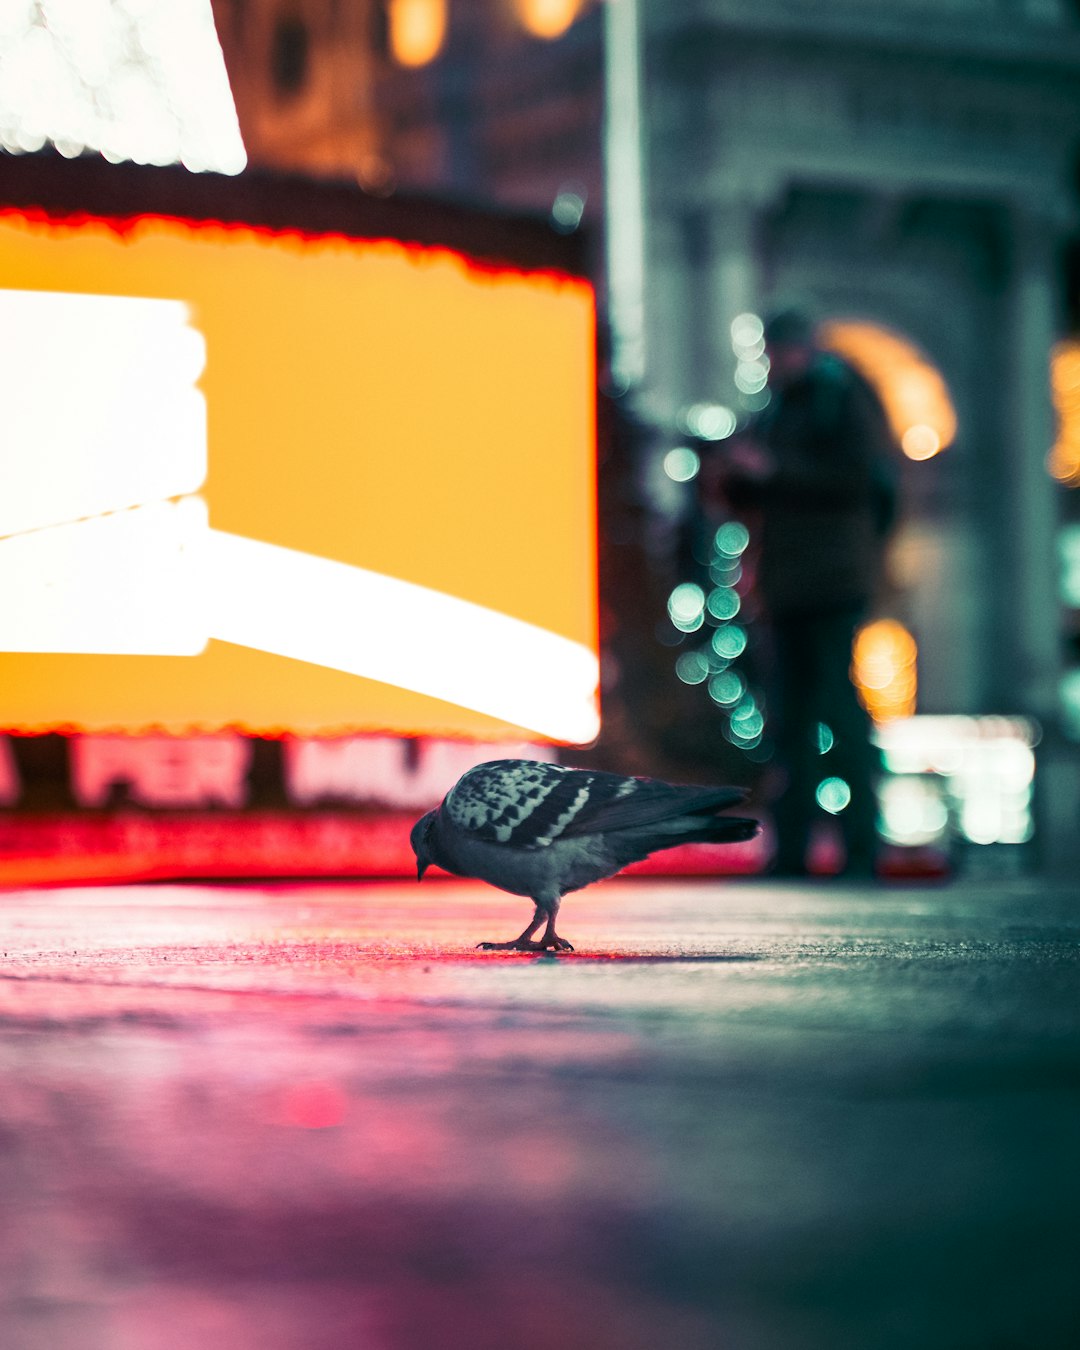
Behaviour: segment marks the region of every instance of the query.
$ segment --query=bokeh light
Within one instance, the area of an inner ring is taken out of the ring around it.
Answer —
[[[710,615],[721,621],[730,620],[737,615],[741,606],[741,599],[737,592],[732,587],[722,586],[710,591],[707,602],[707,609]]]
[[[725,405],[706,403],[696,403],[684,410],[680,417],[681,424],[689,434],[701,440],[714,441],[725,439],[733,434],[738,424],[738,420],[735,413]]]
[[[687,582],[677,585],[670,594],[668,601],[668,613],[673,625],[684,632],[695,631],[701,627],[704,621],[705,597],[703,589],[694,583]]]
[[[745,550],[749,542],[749,532],[746,526],[737,521],[728,521],[718,528],[714,537],[714,546],[717,553],[730,558],[738,558]]]
[[[693,480],[698,474],[700,467],[700,457],[691,447],[679,446],[668,451],[665,455],[663,461],[663,468],[668,477],[677,482],[687,482]]]
[[[535,36],[550,40],[560,37],[575,21],[582,6],[582,0],[517,0],[516,7],[520,21],[527,31]]]
[[[723,523],[713,534],[708,565],[709,578],[712,583],[705,600],[705,614],[710,624],[716,626],[705,654],[712,673],[707,685],[710,697],[727,715],[721,730],[726,739],[741,752],[753,752],[762,744],[765,722],[764,714],[749,691],[743,673],[731,668],[748,646],[748,635],[744,626],[730,622],[741,612],[743,600],[737,588],[743,574],[741,559],[750,539],[748,528],[740,521],[730,520]],[[766,757],[769,752],[766,747],[761,754]]]
[[[887,774],[882,785],[880,801],[884,836],[892,842],[913,845],[929,841],[951,828],[969,842],[980,845],[1025,843],[1033,837],[1032,790],[1035,767],[1034,746],[1041,735],[1037,724],[1026,719],[991,716],[919,716],[886,722],[875,730],[875,739],[882,751]]]
[[[1074,741],[1080,741],[1080,668],[1074,668],[1064,674],[1059,683],[1059,693],[1062,712],[1062,727],[1064,734]]]
[[[717,629],[712,638],[712,646],[715,653],[722,658],[729,660],[735,660],[745,650],[747,643],[747,633],[740,625],[727,624]]]
[[[907,775],[899,776],[887,775],[878,787],[880,829],[885,841],[904,847],[917,847],[939,842],[948,828],[949,813],[941,784],[935,779],[928,776]]]
[[[702,652],[681,652],[676,662],[676,672],[679,679],[684,683],[691,685],[701,684],[709,677],[710,671],[709,661]]]
[[[1055,346],[1051,359],[1051,388],[1058,424],[1056,440],[1048,459],[1048,470],[1057,480],[1070,487],[1080,486],[1080,341],[1072,339]]]
[[[557,193],[551,209],[552,222],[556,230],[562,233],[571,233],[579,227],[585,208],[587,194],[582,187],[575,185],[564,185]]]
[[[733,349],[738,357],[749,360],[757,358],[764,350],[764,323],[756,313],[747,312],[739,315],[731,322],[730,330]]]
[[[831,776],[819,782],[815,795],[818,805],[824,810],[831,814],[840,814],[851,802],[851,789],[847,782],[839,777]]]
[[[902,434],[901,445],[903,452],[910,460],[921,461],[934,457],[942,447],[940,434],[935,428],[924,423],[917,423],[907,428]]]
[[[873,384],[883,403],[891,425],[905,455],[914,460],[927,460],[951,445],[957,433],[957,418],[947,387],[940,373],[913,344],[898,335],[872,323],[851,321],[834,321],[821,326],[820,334],[823,344],[848,360]]]
[[[756,394],[764,390],[768,377],[769,365],[765,356],[751,362],[740,360],[736,368],[734,379],[737,388],[744,394]]]
[[[1060,566],[1059,581],[1059,594],[1062,602],[1071,608],[1080,609],[1080,522],[1072,522],[1061,527],[1058,534],[1058,557]]]
[[[389,0],[387,15],[390,50],[395,60],[403,66],[415,68],[428,64],[438,55],[444,43],[447,24],[447,0]]]
[[[903,625],[892,619],[882,619],[869,624],[859,630],[853,646],[852,673],[861,701],[876,723],[914,715],[917,692],[917,645],[913,637]]]
[[[731,720],[733,732],[743,739],[754,739],[760,736],[764,727],[764,717],[751,696],[747,695],[745,699],[732,711]]]
[[[813,733],[814,744],[819,754],[823,755],[829,752],[835,743],[834,735],[831,728],[825,722],[818,722],[815,727]]]
[[[713,701],[723,706],[733,705],[737,703],[745,691],[745,683],[742,677],[737,671],[725,670],[714,675],[709,681],[709,693]]]
[[[742,568],[738,559],[729,558],[723,555],[715,555],[709,566],[709,576],[711,581],[718,586],[732,587],[737,585],[742,576]]]

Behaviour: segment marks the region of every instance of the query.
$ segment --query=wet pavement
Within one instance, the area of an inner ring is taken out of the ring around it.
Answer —
[[[908,889],[615,880],[567,900],[559,926],[578,951],[558,957],[476,952],[475,943],[520,931],[528,905],[468,883],[105,887],[0,893],[0,1349],[13,1350],[785,1350],[1072,1350],[1080,1344],[1080,905],[1076,887],[1005,878]]]

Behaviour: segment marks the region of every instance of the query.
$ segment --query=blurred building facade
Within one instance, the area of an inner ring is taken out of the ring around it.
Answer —
[[[594,215],[601,197],[602,15],[594,0],[297,0],[214,0],[215,15],[251,165],[356,181],[371,193],[424,192],[518,210],[549,212],[561,194],[581,199],[581,210],[570,200],[561,207],[567,227],[577,226],[583,209]]]
[[[650,114],[648,121],[650,373],[662,402],[672,410],[708,396],[739,406],[729,328],[735,315],[794,297],[826,319],[859,319],[907,337],[940,370],[957,411],[959,438],[908,475],[912,534],[906,559],[928,662],[922,689],[928,711],[1027,711],[1052,721],[1061,657],[1054,547],[1059,506],[1044,460],[1054,438],[1047,363],[1064,321],[1063,250],[1076,224],[1077,114],[1080,109],[1080,31],[1053,5],[894,4],[887,7],[835,3],[809,11],[756,1],[752,3],[667,3],[649,8]]]
[[[611,295],[616,342],[642,356],[636,408],[662,430],[650,444],[654,457],[676,443],[687,409],[704,405],[746,412],[759,391],[739,387],[731,321],[779,303],[800,302],[837,329],[840,350],[894,343],[936,379],[952,422],[948,434],[916,419],[904,468],[904,509],[885,612],[917,636],[920,712],[1022,715],[1039,721],[1048,838],[1072,839],[1080,810],[1075,748],[1061,738],[1070,617],[1059,583],[1061,528],[1080,508],[1046,470],[1055,430],[1049,383],[1050,351],[1077,320],[1076,238],[1080,237],[1080,10],[1061,0],[894,0],[888,5],[842,0],[807,7],[784,0],[271,0],[215,0],[214,8],[251,164],[353,179],[373,193],[421,191],[551,215],[559,228],[593,227],[596,282],[633,273],[635,260],[612,255],[639,248],[640,309]],[[613,30],[638,38],[614,78],[640,82],[641,141],[629,143],[622,105],[605,129],[616,192],[608,184],[609,257],[603,257],[605,30],[610,94]],[[646,512],[678,518],[687,486],[648,500]],[[634,212],[641,192],[640,233],[610,229],[616,216]],[[643,547],[664,571],[655,540],[673,537],[661,528]]]
[[[1044,788],[1065,814],[1054,835],[1070,834],[1080,813],[1075,755],[1059,743],[1066,644],[1058,549],[1065,502],[1046,464],[1055,433],[1049,378],[1050,353],[1070,321],[1067,258],[1077,227],[1080,103],[1080,27],[1076,7],[1053,3],[834,3],[810,8],[765,0],[669,0],[644,5],[648,136],[643,150],[648,188],[645,339],[652,395],[669,413],[708,397],[736,407],[748,397],[737,386],[731,320],[775,303],[801,302],[819,317],[906,339],[941,376],[956,416],[953,443],[905,441],[905,519],[894,551],[894,593],[884,601],[919,637],[920,712],[1023,714],[1037,719],[1044,733]]]

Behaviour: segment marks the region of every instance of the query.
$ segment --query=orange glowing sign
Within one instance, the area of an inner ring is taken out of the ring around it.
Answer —
[[[146,216],[117,228],[101,219],[59,221],[12,209],[0,212],[0,354],[13,395],[3,450],[5,491],[0,516],[0,722],[7,729],[348,732],[441,733],[497,739],[520,733],[584,743],[598,731],[595,567],[593,297],[586,282],[560,273],[478,265],[445,248]]]

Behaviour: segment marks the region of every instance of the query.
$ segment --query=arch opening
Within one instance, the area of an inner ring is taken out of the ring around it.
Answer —
[[[909,340],[878,324],[856,320],[832,320],[821,326],[821,339],[824,345],[849,361],[876,389],[883,403],[894,433],[904,455],[912,461],[924,461],[949,448],[956,438],[957,417],[946,383],[935,365]]]

